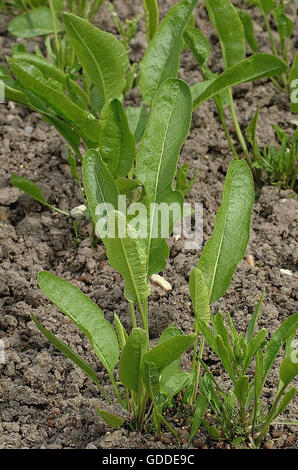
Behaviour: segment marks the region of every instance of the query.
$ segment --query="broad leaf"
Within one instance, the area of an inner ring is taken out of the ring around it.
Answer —
[[[209,292],[205,282],[203,276],[201,272],[197,267],[192,272],[190,276],[189,283],[190,294],[195,315],[195,317],[199,317],[202,321],[208,324],[210,319],[209,293]]]
[[[97,412],[103,420],[110,426],[115,429],[116,429],[120,428],[123,424],[124,423],[124,419],[123,418],[113,414],[101,409],[97,408],[96,409]]]
[[[280,388],[285,389],[289,384],[298,374],[298,361],[293,361],[291,356],[286,356],[283,360],[280,366],[279,374],[280,378],[281,384]]]
[[[127,117],[130,130],[134,136],[137,143],[142,139],[148,120],[147,110],[144,104],[140,107],[127,107],[125,110]]]
[[[97,224],[105,214],[99,210],[100,207],[108,212],[118,208],[118,199],[119,193],[117,185],[113,177],[97,151],[92,149],[87,152],[84,158],[83,165],[83,178],[86,195],[91,213],[93,222],[99,231],[99,227]]]
[[[184,32],[183,36],[186,43],[191,50],[195,58],[198,62],[201,67],[205,67],[207,64],[209,56],[211,51],[211,47],[208,41],[203,34],[198,28],[192,27],[187,27]]]
[[[105,110],[103,127],[99,141],[99,150],[103,160],[114,178],[126,176],[129,172],[135,160],[135,140],[129,128],[127,118],[121,103],[118,99],[113,99]]]
[[[152,362],[145,361],[143,364],[143,370],[142,368],[143,377],[143,381],[147,392],[150,397],[153,401],[159,392],[159,372],[155,364]]]
[[[98,381],[98,379],[94,370],[89,364],[74,351],[66,344],[46,329],[43,325],[39,323],[35,316],[32,313],[31,316],[34,322],[43,335],[58,349],[84,372],[100,389],[102,389]]]
[[[264,356],[264,383],[273,363],[279,352],[281,348],[286,341],[289,336],[294,332],[292,331],[298,329],[298,312],[287,318],[273,335],[267,345]]]
[[[180,358],[187,348],[191,346],[195,338],[195,334],[190,335],[180,335],[172,337],[160,343],[156,346],[149,352],[145,354],[143,358],[143,362],[153,362],[157,368],[160,374],[170,363]]]
[[[258,51],[259,47],[255,37],[253,23],[252,19],[249,13],[243,10],[238,9],[237,11],[243,26],[246,40],[249,45],[251,49],[254,53]]]
[[[205,396],[201,395],[197,396],[196,405],[194,416],[191,430],[188,443],[189,442],[195,437],[201,425],[204,414],[208,404],[208,401]]]
[[[228,88],[244,83],[281,74],[287,70],[286,64],[278,58],[269,54],[254,54],[254,55],[234,65],[226,70],[214,80],[212,82],[209,86],[202,90],[202,86],[201,83],[195,84],[191,89],[193,100],[193,110],[207,100],[213,97],[222,91]]]
[[[154,100],[150,117],[137,154],[136,167],[136,176],[143,185],[146,192],[148,204],[171,203],[182,205],[183,197],[181,192],[172,190],[180,151],[189,130],[191,115],[192,100],[188,85],[180,79],[168,79],[159,89]],[[168,254],[166,242],[157,238],[152,239],[153,229],[156,229],[156,207],[154,206],[151,216],[152,225],[150,224],[146,250],[147,262],[147,275],[162,271],[165,265],[165,260]]]
[[[45,205],[50,206],[39,187],[33,182],[29,180],[28,179],[16,174],[13,174],[10,181],[12,185],[20,189],[32,197],[32,198]]]
[[[210,19],[216,29],[220,42],[222,50],[225,68],[228,68],[239,62],[245,58],[246,49],[245,46],[245,35],[243,26],[236,9],[230,0],[205,0],[206,5]]]
[[[143,0],[143,4],[145,12],[146,24],[146,28],[148,41],[150,41],[153,37],[158,27],[159,23],[159,13],[158,4],[157,0]]]
[[[199,0],[183,0],[170,10],[159,26],[154,36],[150,42],[140,65],[140,89],[144,100],[151,105],[157,91],[164,81],[169,78],[176,77],[178,73],[181,52],[183,44],[182,38],[184,29],[188,22],[192,12],[198,1]]]
[[[86,73],[97,89],[100,97],[102,101],[102,105],[115,98],[120,98],[122,92],[125,86],[125,73],[129,64],[127,54],[125,49],[121,42],[112,34],[105,32],[94,26],[87,21],[70,13],[66,13],[63,15],[67,33],[72,43],[74,49]]]
[[[90,342],[98,358],[110,374],[114,370],[119,356],[119,347],[115,331],[110,323],[104,317],[104,315],[100,308],[96,305],[84,294],[78,289],[66,281],[47,272],[43,271],[38,274],[38,285],[43,292],[61,311],[69,317],[72,321],[86,336]]]
[[[49,8],[45,7],[41,7],[19,16],[16,16],[9,24],[8,29],[11,34],[18,37],[25,38],[29,38],[37,36],[43,36],[53,34],[54,31],[51,13]],[[56,19],[57,32],[63,32],[63,27],[60,21]]]
[[[247,163],[243,160],[234,159],[230,164],[226,177],[222,199],[222,203],[215,218],[215,226],[213,234],[205,246],[201,255],[197,266],[201,271],[209,292],[210,299],[210,303],[216,302],[225,292],[228,288],[237,265],[244,255],[249,237],[250,221],[252,207],[254,199],[254,189],[252,177]]]
[[[60,116],[75,127],[88,145],[98,145],[99,133],[100,129],[98,120],[90,113],[84,110],[75,104],[65,95],[61,84],[51,79],[47,80],[38,68],[33,65],[19,59],[9,58],[8,61],[12,70],[18,79],[27,96],[29,91],[38,97]]]
[[[145,353],[148,352],[148,338],[145,330],[138,328],[134,328],[129,336],[127,340],[120,359],[119,370],[119,377],[123,385],[127,387],[128,389],[137,393],[141,385],[141,378],[140,371],[142,358]]]
[[[124,280],[124,294],[126,299],[132,302],[138,302],[138,306],[149,296],[150,292],[149,286],[147,282],[146,271],[146,255],[140,241],[137,237],[137,233],[135,229],[127,223],[126,217],[120,211],[114,211],[109,213],[108,220],[108,225],[114,223],[115,232],[114,237],[108,236],[103,239],[105,245],[107,250],[107,255],[110,265],[120,273]]]

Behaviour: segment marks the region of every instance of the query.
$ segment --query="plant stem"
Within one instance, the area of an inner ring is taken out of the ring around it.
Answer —
[[[198,387],[200,375],[201,365],[201,363],[196,361],[196,365],[195,376],[194,386],[191,399],[191,404],[195,404]],[[206,338],[202,337],[200,345],[199,354],[199,359],[202,359],[205,343],[205,339]]]
[[[233,99],[233,97],[232,92],[231,87],[228,92],[229,94],[229,102],[232,116],[236,132],[243,151],[247,159],[248,157],[249,159],[249,153],[241,130],[239,125],[237,116]]]
[[[136,319],[135,311],[133,302],[129,301],[131,317],[132,322],[132,326],[133,328],[137,328],[137,324]]]
[[[53,28],[54,32],[54,36],[57,54],[57,64],[59,68],[62,68],[61,57],[61,48],[57,27],[56,18],[56,14],[54,9],[53,0],[49,0],[49,4],[51,13]]]
[[[267,31],[268,31],[269,36],[272,49],[274,55],[277,56],[278,56],[278,53],[275,45],[273,36],[269,21],[268,22],[268,18],[264,11],[262,10],[263,15]]]

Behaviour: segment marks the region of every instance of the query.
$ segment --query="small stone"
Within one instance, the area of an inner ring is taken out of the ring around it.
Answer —
[[[7,206],[9,206],[14,203],[19,199],[20,195],[21,194],[19,189],[14,187],[5,187],[0,189],[0,205]]]
[[[75,218],[75,219],[83,217],[86,210],[86,206],[84,205],[81,205],[74,207],[70,212],[71,217]]]
[[[250,267],[254,267],[255,265],[255,261],[253,256],[252,255],[248,255],[246,258],[246,260],[248,264]]]
[[[294,273],[290,270],[286,269],[280,269],[280,273],[283,275],[285,275],[292,276],[293,274]]]
[[[295,433],[293,433],[288,435],[284,442],[285,446],[291,446],[295,443],[297,439],[297,434]]]
[[[151,282],[156,285],[157,285],[163,289],[164,291],[168,292],[172,290],[172,285],[161,276],[157,274],[153,274],[151,277]]]
[[[35,129],[31,126],[25,126],[24,128],[24,132],[28,134],[32,134],[34,130]]]
[[[264,444],[264,449],[274,449],[274,443],[273,441],[269,441]]]

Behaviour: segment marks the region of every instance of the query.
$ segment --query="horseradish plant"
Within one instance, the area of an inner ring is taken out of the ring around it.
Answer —
[[[254,196],[252,176],[245,160],[234,159],[230,164],[225,182],[221,206],[216,216],[214,233],[204,248],[197,266],[190,275],[190,291],[195,315],[194,333],[185,334],[173,325],[164,331],[155,347],[151,348],[149,338],[150,313],[148,299],[150,294],[149,275],[163,270],[168,254],[167,243],[158,230],[158,237],[153,239],[154,217],[148,217],[145,237],[140,237],[135,227],[133,204],[129,207],[129,218],[119,202],[119,190],[109,169],[97,151],[89,150],[84,158],[83,167],[84,184],[93,220],[105,245],[109,262],[121,275],[124,281],[124,295],[128,302],[131,315],[132,331],[126,331],[118,315],[114,315],[114,326],[104,318],[104,312],[79,290],[66,281],[47,272],[41,272],[38,277],[39,286],[48,298],[81,329],[90,342],[98,359],[106,370],[113,385],[117,401],[129,415],[130,426],[141,430],[150,427],[160,433],[162,423],[176,435],[175,431],[168,423],[163,412],[172,403],[176,394],[183,393],[183,401],[193,406],[194,416],[190,438],[194,438],[202,421],[214,437],[220,437],[219,431],[202,418],[207,405],[213,406],[215,390],[208,370],[200,380],[201,365],[205,339],[201,339],[198,353],[198,340],[201,333],[220,358],[235,383],[235,391],[230,392],[235,419],[239,403],[240,424],[230,436],[223,422],[218,423],[226,437],[257,438],[256,445],[261,442],[272,419],[285,408],[294,394],[294,388],[286,393],[286,387],[297,372],[297,364],[288,358],[282,364],[281,380],[283,381],[272,409],[261,413],[259,405],[260,383],[253,379],[248,383],[247,369],[256,355],[260,358],[265,345],[264,364],[257,376],[264,383],[274,360],[287,339],[294,337],[298,324],[298,313],[289,318],[266,345],[263,329],[254,338],[254,329],[257,313],[252,318],[246,340],[232,329],[233,348],[229,344],[227,331],[224,327],[221,313],[211,317],[210,305],[221,297],[228,288],[235,268],[244,255],[249,235],[250,217]],[[188,132],[191,114],[191,93],[186,83],[177,79],[167,79],[158,90],[152,105],[152,111],[140,144],[136,158],[136,173],[144,188],[138,198],[147,209],[153,204],[183,203],[183,194],[172,187],[180,150]],[[96,384],[109,404],[112,400],[98,381],[95,371],[79,356],[40,324],[33,314],[33,320],[42,333],[61,351],[83,370]],[[100,407],[96,410],[109,425],[119,428],[125,419],[112,413],[106,408]],[[183,371],[180,367],[181,356],[193,344],[192,371]],[[255,397],[253,427],[246,415],[249,405]],[[103,228],[111,222],[115,223],[114,237],[109,237]],[[252,398],[244,408],[243,401],[249,389]],[[211,321],[215,333],[208,328]],[[98,211],[99,205],[106,211]],[[115,370],[119,359],[119,368]]]
[[[199,0],[183,0],[171,9],[159,25],[157,1],[144,1],[149,44],[140,64],[130,64],[125,47],[116,37],[95,27],[86,20],[69,13],[63,15],[67,39],[71,44],[82,69],[79,81],[55,66],[39,55],[29,54],[21,47],[17,47],[8,62],[16,80],[11,75],[7,69],[1,68],[0,77],[5,84],[6,99],[22,104],[40,113],[43,118],[54,126],[66,140],[72,151],[69,161],[73,175],[81,188],[79,167],[88,149],[97,149],[111,172],[120,191],[133,198],[138,185],[142,182],[135,171],[136,143],[141,139],[147,119],[147,108],[145,104],[139,107],[123,107],[123,100],[126,92],[138,84],[144,102],[151,107],[156,94],[163,82],[178,75],[181,52],[186,45],[190,46],[201,64],[206,80],[191,86],[192,108],[195,109],[208,99],[215,99],[227,136],[232,144],[224,119],[224,105],[229,101],[235,121],[235,126],[241,136],[232,99],[231,87],[261,78],[279,75],[286,70],[286,65],[277,57],[266,54],[257,54],[245,59],[241,36],[243,30],[229,38],[224,31],[236,31],[234,21],[242,25],[231,4],[227,2],[227,14],[221,15],[222,27],[212,1],[209,8],[211,18],[217,26],[224,52],[226,68],[221,75],[216,76],[207,68],[208,46],[200,31],[193,26],[192,14]],[[44,204],[48,203],[35,183],[14,175],[11,182]],[[177,176],[178,181],[184,178],[188,168],[184,167]]]

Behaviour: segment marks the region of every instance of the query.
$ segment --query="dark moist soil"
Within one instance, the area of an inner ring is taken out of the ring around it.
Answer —
[[[10,174],[18,173],[38,183],[51,203],[68,210],[81,203],[79,192],[70,172],[65,144],[55,131],[36,114],[11,103],[1,104],[0,223],[1,257],[0,280],[0,335],[5,345],[5,363],[0,366],[0,448],[178,448],[178,442],[166,430],[160,440],[149,434],[143,435],[124,428],[115,431],[104,424],[96,412],[96,406],[106,407],[95,385],[40,334],[30,317],[32,311],[44,326],[72,347],[94,367],[107,392],[113,394],[107,375],[96,359],[88,342],[75,326],[46,299],[37,286],[36,278],[39,271],[47,270],[73,283],[99,305],[111,322],[116,311],[128,331],[131,327],[128,305],[123,296],[123,285],[119,274],[108,266],[103,245],[92,246],[89,238],[90,224],[82,221],[79,227],[79,244],[75,244],[72,220],[50,211],[9,185]],[[244,331],[263,289],[267,291],[258,328],[266,327],[270,336],[288,316],[297,311],[297,259],[298,199],[289,191],[280,191],[275,187],[263,187],[254,206],[251,233],[247,254],[253,257],[254,265],[245,258],[239,265],[227,294],[212,307],[213,313],[220,309],[230,313],[239,331]],[[199,176],[188,197],[189,202],[202,202],[204,209],[204,243],[212,233],[215,214],[220,204],[225,175],[232,156],[224,136],[213,102],[209,101],[194,113],[190,133],[182,152],[181,163],[189,163],[191,173],[200,168]],[[153,285],[150,300],[150,337],[153,344],[167,326],[174,324],[186,333],[192,332],[193,318],[188,289],[189,274],[197,262],[200,252],[185,250],[183,241],[170,239],[170,258],[162,276],[172,284],[172,290],[167,293]],[[273,124],[277,123],[289,132],[294,132],[296,117],[289,112],[289,96],[279,94],[269,80],[263,80],[253,84],[244,85],[233,90],[241,125],[244,129],[252,117],[260,100],[262,104],[258,133],[261,144],[274,144]],[[178,430],[183,448],[231,447],[222,441],[213,441],[202,428],[191,445],[187,445],[188,424],[179,413],[173,411],[166,417]],[[265,445],[269,448],[296,448],[297,426],[272,426]],[[220,71],[222,66],[219,44],[203,9],[199,7],[196,21],[212,42],[214,52],[210,64],[213,71]],[[201,79],[200,72],[190,52],[184,52],[179,76],[192,84]],[[15,40],[7,33],[8,15],[0,14],[0,32],[1,60],[3,64]],[[134,17],[141,9],[142,2],[124,1],[114,2],[121,19]],[[143,19],[133,42],[131,56],[136,61],[142,57],[146,42]],[[270,51],[262,20],[254,9],[256,35],[263,51]],[[223,386],[229,385],[215,356],[206,350],[205,359]],[[96,22],[105,30],[116,32],[105,4]],[[277,368],[266,383],[264,401],[271,403],[277,382]],[[297,403],[295,399],[279,420],[287,422],[297,420]],[[131,92],[126,104],[139,104],[140,98],[136,92]],[[164,1],[160,7],[163,16],[174,1]],[[189,369],[191,357],[188,353],[183,360],[183,366]],[[33,50],[36,41],[27,41],[29,50]],[[295,7],[290,6],[291,15],[295,18]],[[229,127],[233,127],[228,115]]]

